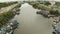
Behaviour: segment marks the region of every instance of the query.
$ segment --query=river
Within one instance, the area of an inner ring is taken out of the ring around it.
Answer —
[[[52,25],[52,19],[45,18],[41,15],[35,14],[37,13],[35,12],[39,10],[33,8],[32,6],[27,3],[23,3],[25,4],[21,4],[23,5],[19,8],[21,9],[20,14],[15,16],[14,19],[15,19],[19,22],[19,26],[18,27],[15,31],[14,34],[52,34],[52,28],[51,23]]]

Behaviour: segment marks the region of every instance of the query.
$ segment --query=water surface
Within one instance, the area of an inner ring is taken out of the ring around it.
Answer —
[[[32,6],[27,3],[24,3],[24,5],[23,3],[21,7],[20,10],[21,8],[20,15],[16,15],[14,19],[15,19],[19,22],[19,26],[17,30],[16,28],[16,32],[15,30],[14,34],[52,34],[52,30],[51,27],[52,29],[51,24],[51,19],[45,18],[43,16],[36,14],[36,10],[37,12],[38,10],[33,8]]]

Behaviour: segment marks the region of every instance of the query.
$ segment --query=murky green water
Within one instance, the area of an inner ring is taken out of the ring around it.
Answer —
[[[16,32],[15,30],[14,34],[52,34],[52,29],[51,22],[52,24],[51,20],[53,19],[44,18],[43,16],[36,14],[37,9],[35,9],[30,5],[28,3],[22,4],[21,8],[19,9],[21,9],[20,14],[21,15],[16,15],[14,19],[15,19],[19,22],[19,26],[17,30],[16,28]]]

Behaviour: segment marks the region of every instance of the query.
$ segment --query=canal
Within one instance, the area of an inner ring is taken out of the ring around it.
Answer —
[[[21,4],[23,5],[19,8],[21,9],[20,14],[15,16],[14,19],[15,19],[19,22],[19,26],[18,27],[15,31],[14,34],[52,34],[52,28],[51,23],[52,25],[52,19],[45,18],[41,15],[35,14],[37,13],[35,12],[39,10],[33,8],[32,6],[27,3],[23,3],[25,4]]]

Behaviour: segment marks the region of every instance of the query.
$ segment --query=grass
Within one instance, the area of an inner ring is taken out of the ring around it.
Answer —
[[[1,15],[0,13],[0,28],[3,24],[4,26],[8,21],[14,17],[14,11],[10,10],[10,11],[2,13]]]
[[[12,8],[11,10],[10,10],[7,12],[1,13],[0,16],[0,27],[3,25],[7,25],[5,24],[9,22],[8,21],[12,19],[13,17],[14,19],[15,13]],[[22,5],[19,4],[15,7],[13,8],[18,8]]]
[[[18,2],[9,2],[7,3],[0,3],[0,8],[9,6]]]

